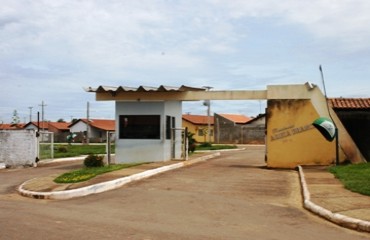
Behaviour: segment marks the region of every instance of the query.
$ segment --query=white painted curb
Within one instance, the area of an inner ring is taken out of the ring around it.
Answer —
[[[18,187],[18,191],[21,195],[38,199],[53,199],[60,200],[67,199],[95,194],[119,188],[128,183],[150,177],[157,174],[190,165],[200,162],[205,161],[209,159],[220,155],[220,152],[216,152],[216,153],[194,159],[165,166],[154,169],[149,170],[129,176],[101,183],[96,184],[89,186],[76,189],[60,191],[48,192],[38,192],[26,190],[22,187],[27,184],[28,180]]]
[[[298,166],[298,168],[302,190],[304,206],[306,209],[338,225],[348,228],[361,231],[370,232],[370,222],[368,221],[361,220],[343,215],[342,214],[334,213],[312,202],[310,198],[310,193],[307,186],[303,170],[301,166]]]

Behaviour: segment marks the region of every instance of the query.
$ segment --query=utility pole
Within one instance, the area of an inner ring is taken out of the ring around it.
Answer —
[[[42,121],[41,119],[42,125],[42,131],[44,131],[44,120],[45,122],[44,117],[44,107],[48,106],[45,104],[44,105],[44,101],[43,100],[41,105],[38,105],[42,107]]]
[[[31,107],[27,107],[30,109],[29,122],[32,122],[32,108],[34,107],[29,106]]]
[[[86,132],[86,144],[89,144],[89,137],[90,133],[89,135],[90,123],[89,115],[90,109],[89,109],[90,107],[89,102],[87,102],[87,120],[86,127],[87,125]]]
[[[203,105],[207,106],[207,123],[208,127],[207,136],[207,142],[209,143],[211,142],[210,137],[210,130],[211,132],[210,125],[211,125],[210,122],[210,106],[211,104],[209,99],[204,101]],[[211,91],[209,90],[213,88],[213,87],[208,86],[204,86],[204,87],[206,90],[207,91]]]
[[[339,141],[338,128],[334,121],[330,112],[329,102],[326,91],[324,76],[323,72],[322,67],[323,66],[319,65],[319,68],[321,76],[323,86],[324,90],[325,97],[327,109],[329,116],[335,128],[335,153],[336,155],[335,160],[335,164],[338,165],[339,165]]]

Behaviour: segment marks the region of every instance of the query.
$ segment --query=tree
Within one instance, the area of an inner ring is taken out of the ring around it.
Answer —
[[[16,125],[20,123],[20,117],[18,115],[17,110],[14,110],[13,113],[12,120],[11,124],[14,125]]]
[[[60,123],[65,123],[65,120],[62,118],[61,118],[56,121]]]

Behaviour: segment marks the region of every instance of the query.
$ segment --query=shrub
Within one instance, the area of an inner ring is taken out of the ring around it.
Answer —
[[[103,157],[104,156],[89,154],[91,155],[89,155],[85,158],[84,163],[85,167],[100,167],[104,166]]]
[[[188,140],[189,147],[188,152],[192,152],[192,154],[195,150],[196,145],[195,144],[194,133],[188,132],[187,136]]]

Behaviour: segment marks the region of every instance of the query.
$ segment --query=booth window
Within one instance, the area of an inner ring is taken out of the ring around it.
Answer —
[[[119,138],[122,139],[160,139],[160,115],[120,115],[119,120]]]

